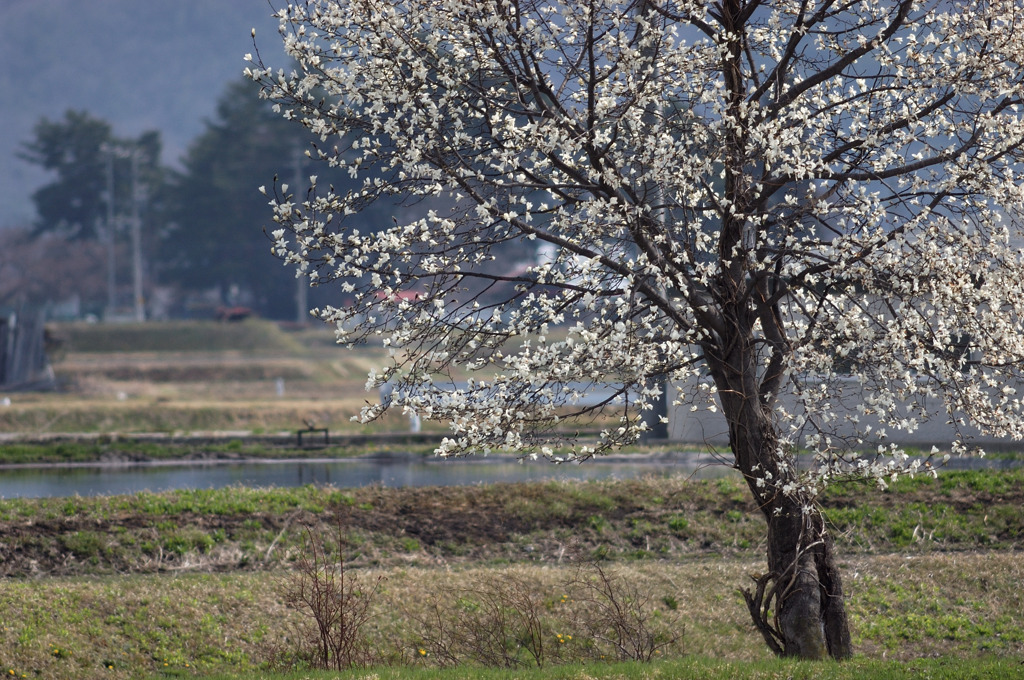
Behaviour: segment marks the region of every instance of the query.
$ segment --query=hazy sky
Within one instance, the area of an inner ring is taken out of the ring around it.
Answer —
[[[131,136],[153,128],[161,131],[165,146],[164,163],[173,165],[191,140],[202,130],[203,119],[213,114],[216,100],[230,80],[241,77],[244,53],[253,51],[249,29],[256,27],[260,51],[276,65],[282,65],[280,42],[268,0],[0,0],[0,137],[0,227],[26,225],[34,218],[31,191],[50,180],[45,172],[15,157],[16,149],[31,137],[33,124],[41,118],[60,119],[68,108],[85,110],[112,123],[115,136]]]

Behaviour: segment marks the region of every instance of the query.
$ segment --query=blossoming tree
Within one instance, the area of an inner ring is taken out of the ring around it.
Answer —
[[[1014,389],[1024,365],[1024,279],[1020,235],[1024,76],[1024,10],[1019,0],[954,3],[941,0],[307,0],[280,11],[281,31],[297,70],[276,73],[256,56],[248,73],[282,112],[321,136],[311,155],[365,180],[360,190],[341,194],[312,180],[308,188],[273,187],[275,251],[315,282],[338,282],[345,304],[314,310],[348,344],[374,337],[392,349],[393,362],[367,384],[398,381],[390,405],[451,423],[442,456],[491,449],[578,460],[635,440],[648,427],[643,416],[667,384],[695,386],[675,394],[677,405],[714,403],[728,423],[732,465],[743,475],[767,523],[767,572],[745,596],[755,625],[775,653],[812,658],[849,656],[850,637],[833,543],[815,500],[828,483],[852,477],[875,481],[931,469],[938,461],[908,459],[897,436],[933,416],[952,423],[951,453],[967,453],[971,428],[1016,438],[1024,434],[1021,402]],[[428,207],[415,219],[370,226],[360,221],[360,209],[378,199],[396,197]],[[622,417],[594,445],[559,439],[564,423],[615,408]],[[531,265],[512,269],[503,255],[508,244],[525,244],[538,254]],[[614,398],[584,401],[581,396],[596,388]],[[380,416],[382,405],[365,408],[364,421]],[[476,377],[457,384],[453,371]]]

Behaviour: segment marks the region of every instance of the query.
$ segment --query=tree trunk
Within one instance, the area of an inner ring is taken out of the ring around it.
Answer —
[[[760,200],[749,190],[750,166],[747,114],[744,110],[749,91],[743,68],[743,37],[750,10],[741,0],[723,0],[718,3],[718,19],[729,38],[723,42],[722,74],[728,99],[724,141],[724,194],[730,209],[722,218],[717,251],[721,272],[712,287],[718,313],[698,312],[709,315],[704,327],[715,330],[702,343],[703,353],[729,427],[729,435],[736,468],[742,473],[768,524],[768,573],[755,579],[756,592],[743,591],[755,625],[775,654],[810,659],[847,658],[852,652],[839,571],[833,558],[833,546],[814,498],[799,488],[794,454],[780,449],[779,427],[772,408],[784,381],[786,360],[791,350],[775,294],[768,290],[765,276],[750,264],[759,258],[746,241],[751,229],[761,229],[742,216]]]
[[[730,429],[737,435],[732,440],[737,463],[766,518],[768,532],[767,543],[768,573],[755,579],[757,586],[754,592],[743,591],[754,623],[771,649],[778,655],[808,659],[844,659],[853,655],[840,573],[834,557],[834,545],[820,510],[813,500],[801,501],[799,490],[790,496],[782,492],[783,487],[794,478],[795,460],[787,460],[788,466],[780,466],[777,460],[775,431],[763,411],[742,427]],[[752,437],[737,431],[758,433]],[[767,470],[772,475],[765,480]]]
[[[743,591],[753,622],[769,646],[777,655],[810,659],[844,659],[853,655],[840,573],[834,557],[834,545],[821,513],[813,498],[804,499],[799,489],[789,494],[782,492],[785,485],[796,481],[796,459],[788,453],[779,458],[778,430],[768,400],[760,396],[753,378],[757,373],[734,355],[731,361],[710,361],[723,411],[729,425],[731,447],[735,457],[735,466],[741,472],[766,519],[768,532],[767,549],[768,573],[755,578],[756,589]],[[715,357],[706,351],[705,356]]]
[[[848,658],[852,652],[840,574],[834,558],[834,546],[819,509],[812,506],[802,507],[792,500],[784,499],[777,506],[782,511],[768,518],[768,546],[767,551],[769,574],[761,590],[763,594],[759,601],[747,594],[747,601],[757,626],[778,655],[809,659]],[[769,622],[769,609],[775,613]]]

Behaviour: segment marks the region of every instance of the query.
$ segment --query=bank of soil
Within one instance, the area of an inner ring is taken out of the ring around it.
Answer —
[[[7,577],[197,570],[266,570],[294,561],[306,539],[341,544],[350,567],[523,562],[557,563],[572,557],[642,560],[684,559],[714,555],[762,555],[765,527],[744,486],[735,480],[692,481],[680,478],[589,482],[557,482],[454,487],[248,490],[180,491],[122,497],[55,499],[16,499],[0,501],[0,575]],[[842,554],[1024,548],[1024,472],[1002,473],[951,473],[936,480],[912,480],[896,492],[879,493],[863,487],[836,490],[824,503]]]

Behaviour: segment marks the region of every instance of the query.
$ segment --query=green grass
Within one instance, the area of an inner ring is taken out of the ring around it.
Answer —
[[[542,561],[577,555],[596,555],[608,560],[677,560],[719,555],[761,555],[764,549],[765,523],[736,480],[698,481],[671,477],[610,481],[497,484],[450,488],[312,487],[254,489],[237,487],[112,496],[0,500],[0,575],[24,576],[40,570],[69,575],[193,568],[275,568],[295,557],[303,524],[325,527],[339,517],[344,523],[353,565],[387,567],[403,564]],[[918,482],[901,492],[881,492],[865,487],[842,489],[825,497],[825,510],[842,555],[894,552],[914,554],[954,550],[1024,549],[1024,470],[986,473],[951,473],[929,482]],[[982,484],[978,478],[985,474],[995,478]]]
[[[332,673],[307,671],[286,673],[256,672],[241,674],[219,674],[204,676],[207,680],[388,680],[569,680],[645,680],[674,678],[709,680],[905,680],[926,678],[930,680],[999,680],[1020,677],[1022,661],[1014,658],[964,659],[921,659],[908,663],[860,658],[841,663],[813,663],[785,660],[769,660],[753,662],[730,662],[701,657],[690,657],[685,659],[660,661],[649,665],[628,663],[517,671],[513,673],[496,669],[463,669],[435,670],[416,668],[379,668]]]
[[[1024,513],[1020,509],[1024,503],[1024,467],[1005,471],[967,471],[941,472],[936,479],[928,475],[901,479],[887,492],[879,493],[867,485],[847,485],[831,489],[823,498],[827,516],[837,535],[864,549],[883,547],[893,550],[925,545],[943,549],[965,549],[973,547],[1019,545],[1024,538]]]
[[[0,464],[24,465],[80,463],[111,461],[145,461],[188,460],[196,458],[226,459],[309,458],[346,458],[384,454],[423,457],[431,455],[436,445],[401,442],[393,444],[369,441],[299,449],[294,433],[272,438],[203,438],[163,441],[139,438],[128,435],[115,437],[101,436],[91,440],[77,439],[62,441],[17,442],[0,445]]]
[[[100,521],[118,517],[140,519],[186,515],[231,516],[279,515],[291,513],[297,510],[320,514],[333,506],[353,504],[352,496],[341,490],[310,486],[289,488],[265,488],[231,487],[216,489],[187,489],[157,493],[145,491],[130,495],[28,498],[0,500],[0,521],[24,519],[49,520],[71,518],[81,521]]]

